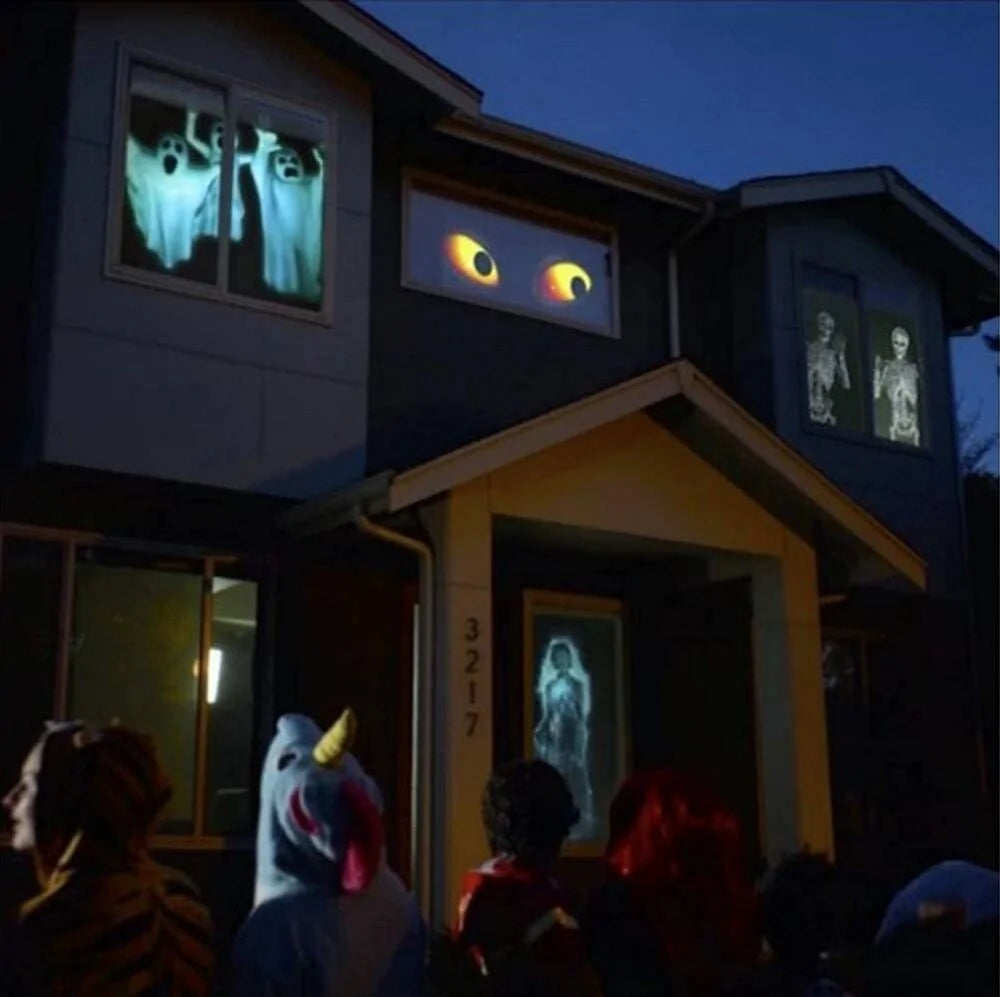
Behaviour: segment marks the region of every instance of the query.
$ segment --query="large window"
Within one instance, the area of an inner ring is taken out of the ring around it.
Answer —
[[[596,226],[568,222],[557,226],[542,223],[514,209],[503,210],[412,178],[405,186],[405,222],[404,285],[611,336],[618,336],[614,303],[613,234]]]
[[[212,86],[134,59],[124,64],[121,88],[119,158],[109,263],[113,272],[135,279],[159,281],[200,293],[280,306],[316,314],[329,312],[327,155],[331,140],[327,118],[222,82]]]
[[[162,833],[199,836],[245,835],[252,825],[252,752],[254,721],[254,677],[257,655],[258,583],[230,559],[140,554],[112,544],[47,534],[7,525],[0,528],[3,550],[3,573],[0,594],[0,666],[14,687],[0,718],[0,773],[9,786],[24,754],[48,718],[82,718],[101,726],[115,720],[152,735],[173,784],[173,796],[165,812]]]
[[[924,393],[921,354],[916,318],[904,311],[860,306],[862,296],[857,278],[810,266],[802,267],[802,302],[801,319],[804,398],[809,428],[872,438],[910,448],[927,447],[922,404]],[[866,299],[873,289],[866,289]]]

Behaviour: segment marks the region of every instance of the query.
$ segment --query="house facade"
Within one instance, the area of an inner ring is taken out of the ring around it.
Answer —
[[[357,752],[384,788],[390,853],[436,924],[449,918],[461,873],[483,856],[479,793],[497,761],[535,753],[562,767],[584,816],[568,850],[567,873],[583,885],[595,875],[616,782],[635,766],[681,764],[712,780],[741,815],[754,862],[808,846],[864,866],[888,848],[974,850],[983,804],[948,339],[997,314],[997,252],[890,168],[753,180],[722,192],[485,116],[473,87],[348,3],[287,4],[45,4],[4,13],[6,94],[3,129],[25,154],[9,160],[14,256],[5,272],[0,647],[8,691],[0,732],[0,775],[9,782],[46,717],[118,718],[155,734],[176,787],[157,846],[200,880],[226,937],[248,910],[258,769],[277,714],[294,709],[328,722],[349,702],[362,718]],[[16,895],[20,866],[0,850],[5,904]]]

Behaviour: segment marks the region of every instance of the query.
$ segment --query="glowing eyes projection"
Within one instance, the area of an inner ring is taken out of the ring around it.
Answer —
[[[447,259],[457,274],[481,286],[494,287],[500,284],[499,270],[495,261],[485,246],[472,237],[463,233],[451,233],[444,239],[444,252]]]
[[[536,288],[537,296],[544,302],[560,304],[569,303],[580,299],[590,292],[593,282],[587,271],[572,261],[561,261],[546,266],[539,277]]]
[[[505,212],[421,188],[424,181],[415,179],[406,185],[406,223],[403,283],[409,288],[459,299],[471,303],[616,338],[618,333],[614,319],[614,254],[611,233],[584,235],[585,228],[556,228],[528,218],[529,206],[524,206],[524,214]]]

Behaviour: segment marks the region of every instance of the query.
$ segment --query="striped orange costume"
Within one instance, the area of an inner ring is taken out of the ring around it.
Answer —
[[[148,852],[148,836],[171,791],[148,738],[117,726],[97,731],[76,723],[51,725],[41,739],[35,815],[36,840],[33,854],[41,891],[22,906],[16,928],[4,946],[0,978],[9,997],[202,997],[210,993],[214,962],[210,918],[194,887],[180,874],[155,863]]]

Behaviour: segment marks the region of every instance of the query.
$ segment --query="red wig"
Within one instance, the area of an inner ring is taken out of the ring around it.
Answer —
[[[709,987],[714,968],[722,962],[753,965],[760,951],[755,894],[747,873],[739,820],[694,779],[668,770],[635,773],[623,784],[612,803],[610,813],[610,839],[605,858],[611,874],[624,879],[655,933],[667,962],[697,988],[700,982]]]

